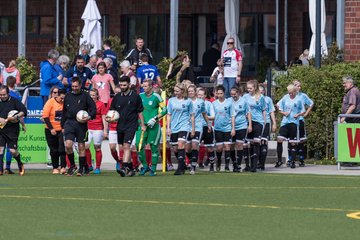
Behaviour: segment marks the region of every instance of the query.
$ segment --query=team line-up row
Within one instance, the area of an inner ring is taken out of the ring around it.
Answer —
[[[179,83],[174,86],[174,96],[165,103],[158,92],[158,88],[154,88],[151,80],[145,80],[142,85],[144,92],[138,94],[130,89],[130,79],[126,76],[121,78],[115,89],[115,96],[105,104],[99,100],[98,89],[93,89],[88,92],[81,90],[81,80],[75,76],[72,80],[71,92],[56,88],[52,89],[50,98],[44,106],[42,118],[45,124],[45,135],[49,147],[53,170],[53,174],[62,174],[83,176],[93,169],[95,174],[101,174],[100,170],[102,158],[101,145],[104,138],[109,139],[110,151],[116,162],[116,171],[122,176],[134,176],[140,161],[142,165],[139,175],[145,175],[148,171],[151,176],[156,176],[156,168],[159,156],[159,143],[161,139],[161,128],[158,120],[167,115],[167,133],[169,142],[178,161],[178,167],[174,174],[182,176],[187,168],[194,175],[198,164],[200,144],[206,148],[210,172],[220,171],[223,151],[225,156],[225,172],[230,171],[230,161],[234,172],[240,172],[243,159],[245,163],[244,171],[256,172],[258,168],[264,171],[267,154],[267,144],[271,131],[276,132],[275,108],[271,98],[264,96],[264,89],[255,79],[246,83],[247,94],[236,87],[230,88],[231,98],[225,98],[225,89],[221,84],[215,88],[216,99],[212,102],[207,97],[205,89],[189,84]],[[288,86],[288,93],[275,105],[283,116],[277,138],[278,167],[282,166],[282,141],[289,140],[289,165],[294,169],[296,157],[299,156],[299,165],[304,167],[304,143],[306,139],[304,120],[313,106],[312,100],[305,94],[300,91],[300,82],[296,81]],[[0,91],[2,108],[0,118],[0,149],[3,153],[5,145],[18,163],[21,176],[25,171],[16,146],[19,133],[19,120],[26,115],[26,108],[18,101],[10,97],[7,90],[4,86]],[[3,162],[4,155],[0,154],[0,173],[12,173],[8,162],[4,171]],[[90,142],[94,142],[96,164],[94,169],[91,158]],[[73,146],[76,142],[79,159],[79,168],[75,166]],[[168,162],[171,169],[171,152],[168,148],[169,157]]]

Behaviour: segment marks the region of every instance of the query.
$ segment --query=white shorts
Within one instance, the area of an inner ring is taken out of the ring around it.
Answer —
[[[87,140],[86,144],[90,144],[91,142],[92,140],[94,144],[95,145],[101,145],[102,141],[103,141],[103,137],[104,131],[102,130],[88,130],[88,142]]]
[[[109,144],[118,144],[117,135],[117,131],[110,130],[109,133],[109,138],[108,136],[109,140]]]

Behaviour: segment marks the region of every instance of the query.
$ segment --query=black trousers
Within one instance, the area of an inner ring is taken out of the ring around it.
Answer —
[[[49,129],[45,128],[45,135],[49,149],[50,149],[50,153],[52,164],[52,165],[54,169],[59,167],[59,157],[60,159],[60,164],[61,168],[65,168],[66,166],[65,150],[63,134],[61,131],[56,131],[56,135],[52,135]]]

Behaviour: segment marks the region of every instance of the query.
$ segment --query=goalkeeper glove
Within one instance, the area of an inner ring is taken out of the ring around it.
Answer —
[[[158,120],[158,117],[156,116],[152,118],[147,122],[147,126],[151,128],[153,127]]]

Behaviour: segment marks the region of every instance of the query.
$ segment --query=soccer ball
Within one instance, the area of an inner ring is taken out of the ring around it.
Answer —
[[[16,110],[12,110],[8,113],[8,117],[13,117],[17,114],[20,113]],[[15,121],[11,121],[14,123],[18,122],[20,120],[13,120]]]
[[[87,120],[87,119],[89,116],[88,112],[84,111],[86,110],[81,110],[77,113],[76,117],[77,121],[81,123],[85,123]]]
[[[106,121],[109,122],[114,122],[118,121],[120,116],[118,112],[115,110],[109,110],[106,115]]]

